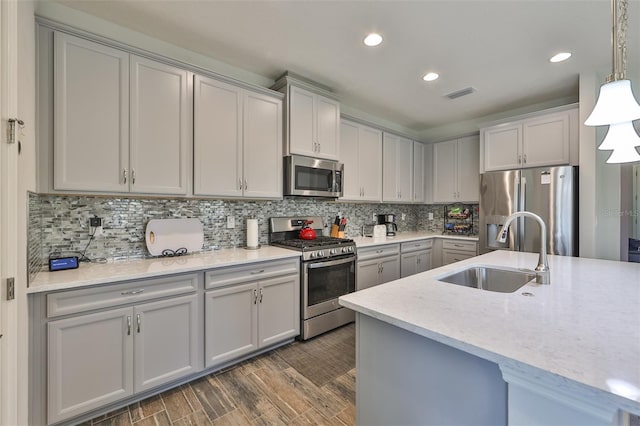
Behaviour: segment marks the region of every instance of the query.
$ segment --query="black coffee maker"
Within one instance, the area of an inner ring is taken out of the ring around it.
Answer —
[[[377,223],[386,226],[386,236],[395,236],[398,229],[397,227],[395,214],[382,214],[377,216]]]

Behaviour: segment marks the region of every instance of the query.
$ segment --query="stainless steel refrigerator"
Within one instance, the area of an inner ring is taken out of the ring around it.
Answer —
[[[495,242],[498,230],[512,212],[527,210],[541,216],[547,227],[548,254],[578,256],[578,217],[577,213],[578,179],[577,167],[563,166],[494,172],[488,172],[481,175],[479,215],[479,252],[484,253],[497,249],[509,249],[518,251],[535,252],[540,251],[540,233],[538,223],[529,218],[519,218],[511,224],[506,244]]]

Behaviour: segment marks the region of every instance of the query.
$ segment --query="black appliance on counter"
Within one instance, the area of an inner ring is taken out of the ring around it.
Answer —
[[[356,246],[354,241],[349,239],[321,236],[324,222],[322,217],[301,217],[275,217],[270,219],[269,241],[271,245],[299,251],[302,257],[301,272],[301,340],[305,340],[356,320],[353,311],[339,306],[338,297],[355,291],[356,281]],[[313,240],[299,239],[300,230],[309,221],[319,237]]]
[[[396,222],[396,214],[382,214],[377,216],[378,224],[386,226],[386,236],[395,236],[398,229]]]

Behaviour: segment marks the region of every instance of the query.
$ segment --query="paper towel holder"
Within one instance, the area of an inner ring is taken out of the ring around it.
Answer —
[[[258,237],[257,235],[258,240],[258,244],[255,246],[249,246],[248,243],[248,234],[247,237],[247,245],[245,245],[244,249],[251,250],[257,250],[261,248],[262,247],[259,243],[259,231],[257,228],[256,230],[258,233]],[[247,219],[247,235],[248,233],[248,226],[249,220],[255,220],[256,222],[256,227],[258,226],[258,222],[257,218],[251,217]]]

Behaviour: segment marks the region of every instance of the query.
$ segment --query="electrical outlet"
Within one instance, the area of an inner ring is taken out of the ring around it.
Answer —
[[[434,217],[433,212],[429,212],[428,215],[428,220],[434,220]]]
[[[403,213],[401,215],[401,219],[403,222],[406,218],[406,215],[407,214]]]
[[[99,236],[103,234],[102,222],[102,218],[101,218],[96,215],[93,216],[95,217],[91,217],[89,221],[90,222],[90,226],[89,233],[95,237]]]
[[[227,216],[226,221],[227,221],[226,225],[227,229],[231,229],[235,228],[235,218],[232,216]]]
[[[372,219],[375,223],[377,220],[377,214],[374,213],[372,216]]]

